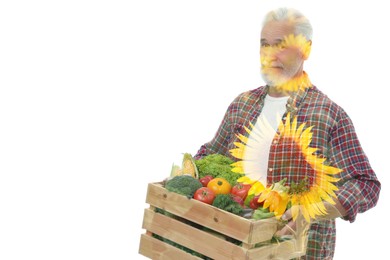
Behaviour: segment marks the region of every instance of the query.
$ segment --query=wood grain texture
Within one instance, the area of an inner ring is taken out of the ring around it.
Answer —
[[[148,230],[165,238],[178,243],[197,252],[208,256],[214,259],[226,260],[229,259],[245,259],[247,250],[230,242],[227,241],[221,237],[181,222],[177,220],[158,213],[153,212],[146,208],[143,223],[143,228]]]
[[[165,238],[213,259],[222,260],[231,260],[291,259],[304,255],[305,247],[301,242],[307,240],[307,235],[297,239],[293,239],[277,243],[267,244],[277,229],[278,224],[277,220],[273,218],[262,220],[256,220],[246,219],[193,199],[168,191],[159,183],[149,183],[146,201],[151,207],[145,210],[142,227],[146,230],[146,234],[141,235],[139,253],[152,259],[201,259],[164,242],[152,237],[153,233]],[[155,207],[163,209],[175,216],[169,216],[155,212]],[[237,240],[240,245],[231,242],[229,237]],[[255,247],[259,242],[263,242],[265,246]]]
[[[142,234],[140,240],[139,253],[146,257],[156,260],[170,260],[174,259],[187,260],[201,260],[201,258],[194,256],[179,249],[150,236],[146,234]]]
[[[146,202],[152,205],[163,209],[173,214],[177,215],[201,225],[209,228],[233,238],[248,244],[254,244],[265,241],[270,240],[277,229],[277,222],[274,218],[256,221],[247,219],[233,214],[193,199],[189,199],[184,196],[168,191],[159,184],[150,183],[148,187],[148,192]]]

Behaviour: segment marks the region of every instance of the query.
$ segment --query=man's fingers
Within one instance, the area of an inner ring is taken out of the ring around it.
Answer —
[[[292,217],[291,209],[289,209],[283,214],[282,219],[285,220],[290,220]]]
[[[296,226],[296,222],[292,221],[289,222],[280,230],[275,233],[276,236],[278,236],[291,235],[295,233]]]

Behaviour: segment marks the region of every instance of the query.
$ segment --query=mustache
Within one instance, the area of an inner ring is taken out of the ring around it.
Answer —
[[[280,69],[284,69],[284,66],[281,64],[261,64],[261,68],[263,69],[274,68]]]
[[[261,68],[277,68],[282,69],[284,68],[283,64],[282,64],[275,59],[263,58],[262,58],[260,62],[261,66]]]

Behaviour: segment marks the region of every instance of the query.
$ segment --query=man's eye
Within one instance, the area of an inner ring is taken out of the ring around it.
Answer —
[[[271,46],[267,43],[262,43],[261,46],[264,47],[268,47]]]

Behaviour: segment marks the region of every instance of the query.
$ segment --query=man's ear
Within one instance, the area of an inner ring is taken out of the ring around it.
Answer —
[[[307,41],[307,42],[304,49],[303,56],[304,60],[307,60],[310,55],[312,43],[312,40],[311,40]]]

